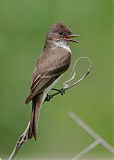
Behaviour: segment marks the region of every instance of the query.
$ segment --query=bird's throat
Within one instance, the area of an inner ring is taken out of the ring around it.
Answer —
[[[71,53],[71,50],[67,42],[65,41],[54,41],[53,43],[56,47],[65,49],[66,50]]]

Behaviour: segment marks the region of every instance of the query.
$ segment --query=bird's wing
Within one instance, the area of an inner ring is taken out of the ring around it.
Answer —
[[[29,101],[31,101],[33,97],[37,95],[43,91],[55,81],[61,74],[67,70],[70,64],[70,58],[71,60],[70,56],[71,57],[69,53],[66,53],[64,50],[62,51],[55,54],[53,53],[51,53],[47,55],[44,54],[38,62],[36,66],[36,70],[34,74],[33,73],[33,78],[31,86],[31,93],[27,98],[25,102],[25,103],[29,103]]]

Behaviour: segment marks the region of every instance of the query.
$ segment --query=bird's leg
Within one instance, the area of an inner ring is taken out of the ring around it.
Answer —
[[[53,95],[50,95],[48,93],[45,99],[45,101],[49,101],[48,102],[53,98]]]
[[[48,101],[49,102],[55,95],[59,94],[64,95],[65,93],[65,89],[64,88],[60,89],[58,89],[52,88],[52,90],[57,91],[53,94],[47,94],[46,99],[45,97],[45,101]]]
[[[66,94],[65,93],[65,92],[64,88],[58,89],[52,88],[52,90],[54,90],[58,92],[62,95]]]

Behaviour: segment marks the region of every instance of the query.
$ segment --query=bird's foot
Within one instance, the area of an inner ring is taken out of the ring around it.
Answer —
[[[65,91],[62,87],[62,89],[57,89],[53,88],[51,89],[57,91],[62,95],[66,94],[65,93]]]
[[[48,102],[53,98],[53,95],[50,95],[48,93],[45,99],[45,101],[49,101]]]

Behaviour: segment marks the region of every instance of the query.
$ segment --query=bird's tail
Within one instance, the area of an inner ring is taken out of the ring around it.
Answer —
[[[31,139],[34,135],[35,141],[37,137],[38,122],[40,110],[43,102],[43,94],[41,94],[39,95],[34,97],[32,101],[32,111],[30,120],[30,124],[28,134],[28,138]]]

